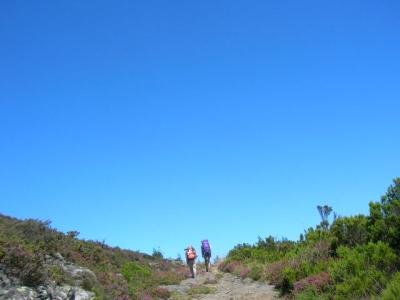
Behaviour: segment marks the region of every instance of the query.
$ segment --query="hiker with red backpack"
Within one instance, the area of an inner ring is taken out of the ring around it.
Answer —
[[[196,274],[196,262],[197,254],[195,248],[191,245],[185,249],[186,257],[186,262],[189,267],[189,268],[191,275],[192,278],[195,278]]]
[[[206,271],[207,272],[211,271],[211,262],[210,264],[211,256],[211,247],[208,240],[206,239],[201,241],[201,247],[202,255],[204,259],[205,263]]]

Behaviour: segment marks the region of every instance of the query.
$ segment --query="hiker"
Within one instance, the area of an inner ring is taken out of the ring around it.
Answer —
[[[185,249],[186,253],[186,262],[189,267],[189,268],[191,275],[192,278],[195,278],[196,274],[196,262],[197,254],[195,248],[191,245],[190,245]]]
[[[206,239],[201,241],[201,247],[202,255],[204,259],[205,263],[206,271],[207,272],[211,271],[211,262],[210,264],[211,256],[211,247],[208,240]]]

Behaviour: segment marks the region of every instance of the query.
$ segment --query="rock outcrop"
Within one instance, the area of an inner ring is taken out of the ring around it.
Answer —
[[[42,285],[35,287],[22,286],[19,280],[8,275],[5,266],[0,265],[0,300],[32,300],[36,299],[43,300],[91,300],[95,298],[95,294],[92,292],[84,289],[89,289],[97,283],[97,279],[94,273],[89,269],[78,266],[66,261],[59,253],[53,257],[49,256],[46,257],[46,264],[49,269],[56,267],[63,271],[63,275],[69,279],[67,284],[59,284],[53,280],[49,281]]]

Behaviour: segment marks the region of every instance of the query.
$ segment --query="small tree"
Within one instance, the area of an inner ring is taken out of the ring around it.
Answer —
[[[327,230],[329,226],[329,222],[328,219],[333,210],[331,206],[326,205],[320,206],[322,205],[318,205],[317,208],[322,220],[321,222],[321,226],[323,230]]]
[[[68,238],[75,239],[79,236],[80,232],[76,231],[68,231],[66,235],[67,235]]]
[[[180,253],[178,253],[176,259],[174,260],[181,262],[183,262],[182,257]]]
[[[153,248],[153,251],[152,256],[156,259],[163,259],[163,255],[160,249],[157,249]]]

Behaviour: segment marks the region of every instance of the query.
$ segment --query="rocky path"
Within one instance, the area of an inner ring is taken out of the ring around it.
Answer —
[[[223,299],[235,300],[256,299],[264,299],[266,300],[279,298],[277,293],[272,286],[265,283],[257,282],[247,278],[243,280],[231,274],[218,272],[214,267],[212,273],[207,273],[201,270],[195,279],[190,278],[183,281],[178,285],[166,286],[162,287],[169,290],[172,294],[171,299],[177,300],[198,299],[208,300]]]

